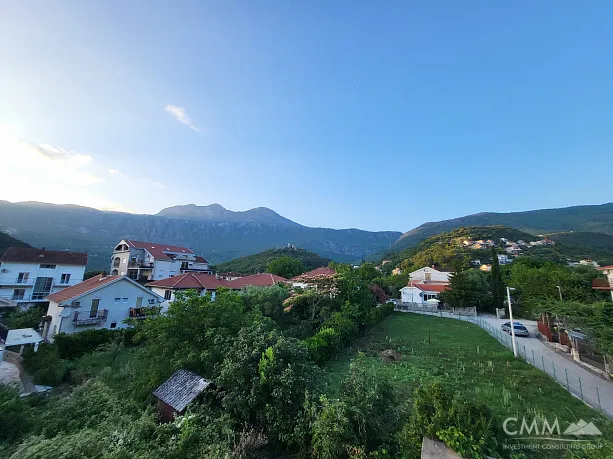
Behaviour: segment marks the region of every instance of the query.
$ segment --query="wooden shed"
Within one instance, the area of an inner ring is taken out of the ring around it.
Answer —
[[[166,381],[152,393],[158,399],[157,404],[161,422],[171,422],[175,416],[183,414],[187,406],[195,399],[211,384],[208,380],[192,372],[182,369],[177,371]]]

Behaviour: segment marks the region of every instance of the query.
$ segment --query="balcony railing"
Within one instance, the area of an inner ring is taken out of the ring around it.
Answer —
[[[14,301],[26,301],[30,300],[30,295],[26,294],[20,295],[11,294],[7,295],[0,295],[0,298],[6,299]]]
[[[157,308],[153,307],[141,307],[139,308],[130,308],[129,315],[130,318],[141,319],[145,319],[150,316],[154,314],[157,310]]]
[[[137,262],[131,261],[127,264],[129,268],[134,268],[149,269],[153,268],[154,264],[153,262]]]
[[[35,278],[33,277],[29,278],[7,277],[0,277],[0,285],[22,285],[26,286],[28,285],[30,286],[34,284]]]
[[[93,311],[75,311],[73,321],[74,325],[87,325],[91,324],[102,323],[106,321],[108,316],[108,310],[104,309],[103,310]]]

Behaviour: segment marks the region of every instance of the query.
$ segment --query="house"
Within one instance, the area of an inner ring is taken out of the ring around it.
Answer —
[[[230,280],[224,279],[213,275],[201,273],[186,273],[181,275],[152,282],[147,284],[146,287],[151,289],[154,293],[164,298],[163,308],[167,307],[169,303],[175,300],[177,292],[184,292],[188,290],[195,290],[199,292],[201,296],[208,294],[214,299],[218,288],[226,288],[234,290],[240,290],[248,286],[270,286],[282,282],[286,282],[287,279],[268,273],[264,273],[241,277]]]
[[[416,281],[412,281],[406,286],[400,289],[402,303],[426,304],[430,299],[436,299],[441,292],[449,288],[449,284],[445,283],[420,283]]]
[[[126,276],[108,275],[101,274],[86,280],[78,284],[47,296],[49,303],[46,320],[43,329],[43,337],[49,341],[53,341],[53,337],[59,333],[75,333],[86,330],[99,329],[112,329],[125,328],[129,326],[122,321],[129,318],[144,318],[148,309],[160,305],[163,299],[153,292]]]
[[[0,296],[3,306],[19,306],[25,308],[37,304],[44,304],[48,295],[79,283],[83,280],[88,257],[87,253],[40,249],[34,248],[22,248],[10,247],[0,258]]]
[[[592,288],[599,290],[606,290],[610,291],[612,300],[613,302],[613,265],[596,268],[608,277],[606,279],[600,278],[594,279],[592,282]]]
[[[434,282],[449,282],[452,273],[447,271],[442,270],[438,270],[433,267],[425,267],[418,270],[411,272],[410,275],[409,280],[423,283]]]
[[[507,247],[506,246],[505,250],[507,253],[508,254],[518,254],[522,252],[521,246],[520,248],[519,245],[512,245]]]
[[[471,263],[472,266],[480,266],[481,264],[481,260],[479,259],[474,259],[476,260],[472,260]]]
[[[175,416],[183,415],[187,406],[206,390],[211,384],[208,380],[192,372],[182,369],[176,372],[152,393],[158,399],[157,404],[158,411],[162,422],[171,422]]]
[[[204,273],[212,274],[209,263],[204,257],[195,254],[190,248],[159,243],[144,242],[131,240],[122,240],[115,248],[111,260],[110,274],[115,275],[126,275],[132,279],[143,281],[150,281],[167,278],[176,275],[189,272]]]
[[[600,266],[597,262],[590,260],[583,259],[579,261],[579,265],[586,266],[591,266],[595,268],[597,268]]]
[[[392,275],[398,275],[402,274],[403,270],[397,267],[392,270]]]
[[[504,265],[512,262],[512,260],[508,255],[504,254],[498,254],[497,256],[499,264]]]
[[[492,265],[490,264],[482,264],[479,269],[484,272],[490,272],[492,269]]]

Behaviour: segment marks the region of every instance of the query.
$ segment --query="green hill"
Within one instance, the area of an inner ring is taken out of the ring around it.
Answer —
[[[501,226],[487,226],[485,227],[464,227],[432,236],[419,243],[415,246],[396,253],[388,253],[384,258],[391,261],[391,266],[404,268],[408,266],[426,266],[435,265],[439,267],[456,270],[467,268],[472,260],[478,259],[489,263],[491,259],[491,253],[490,249],[485,250],[469,248],[463,245],[463,240],[485,240],[490,239],[499,244],[502,237],[515,242],[521,240],[528,242],[539,240],[543,238],[517,229]],[[555,242],[556,245],[523,247],[522,256],[530,256],[544,260],[565,263],[570,260],[592,259],[603,265],[613,264],[613,236],[600,233],[578,232],[564,232],[543,235]],[[504,253],[500,244],[497,248],[499,252]]]
[[[31,247],[30,245],[11,236],[5,233],[0,232],[0,256],[10,247]]]
[[[513,228],[501,226],[473,226],[471,227],[463,227],[432,236],[420,242],[417,246],[408,248],[397,253],[390,253],[384,258],[391,261],[390,265],[397,267],[418,266],[418,267],[435,265],[443,269],[461,270],[470,267],[471,260],[479,259],[483,262],[489,261],[491,257],[491,249],[473,249],[465,246],[462,241],[469,240],[493,240],[499,245],[501,237],[516,242],[520,240],[528,242],[541,239],[533,235]]]
[[[400,251],[406,248],[415,246],[421,241],[431,236],[453,230],[461,227],[498,225],[515,228],[534,234],[541,234],[574,231],[600,233],[613,235],[613,203],[598,205],[590,205],[553,209],[545,209],[519,212],[503,213],[485,212],[443,221],[425,223],[405,233],[393,245],[390,251]]]
[[[307,271],[318,267],[327,266],[331,260],[320,256],[312,252],[303,249],[291,248],[284,248],[280,249],[271,249],[255,254],[239,258],[217,265],[216,270],[220,272],[227,272],[232,271],[244,274],[252,274],[261,272],[265,272],[270,262],[281,257],[289,257],[297,259],[301,261]]]

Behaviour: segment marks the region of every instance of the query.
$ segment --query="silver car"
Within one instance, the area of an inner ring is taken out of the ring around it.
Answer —
[[[529,336],[529,332],[527,328],[522,324],[519,322],[514,321],[514,332],[516,336],[530,337]],[[502,323],[501,330],[504,332],[511,334],[511,322],[507,322],[503,324]]]

